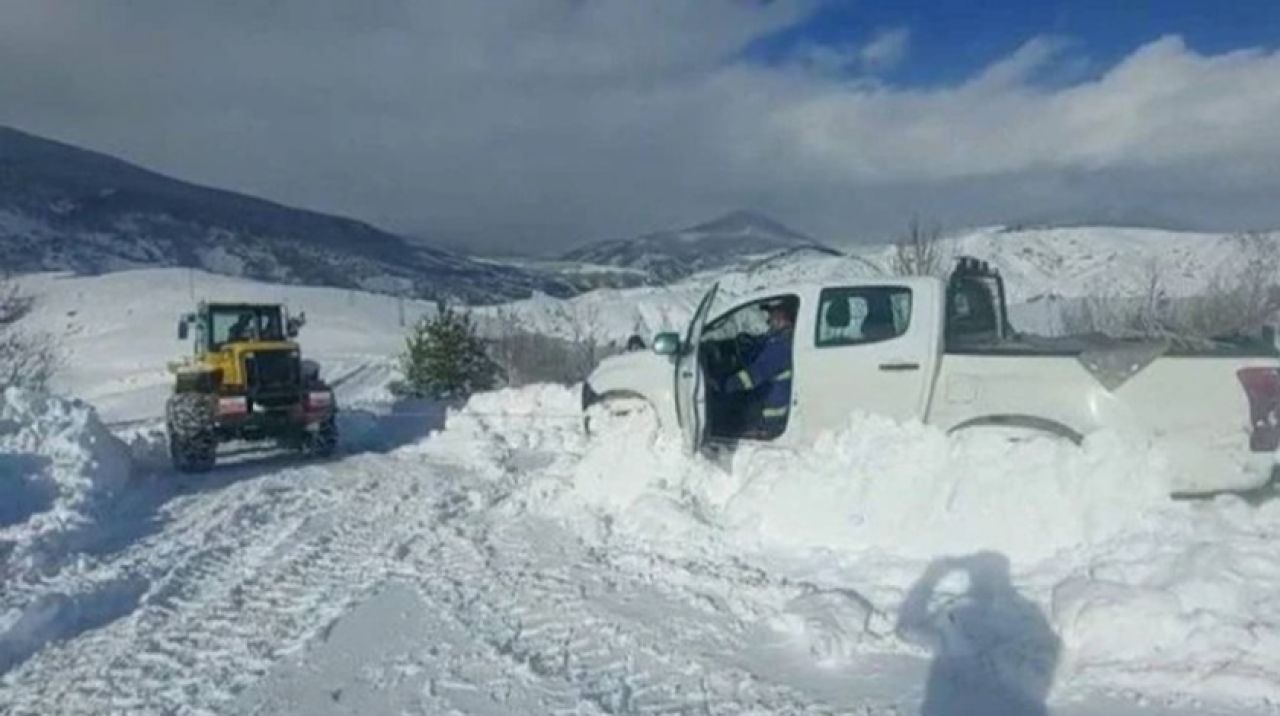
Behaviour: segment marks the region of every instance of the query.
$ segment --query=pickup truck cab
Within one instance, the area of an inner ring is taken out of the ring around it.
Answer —
[[[1192,350],[1163,341],[1123,340],[1094,336],[1047,338],[1018,335],[1008,323],[1003,279],[984,262],[964,258],[946,281],[930,277],[896,277],[781,286],[737,300],[729,310],[710,316],[719,285],[708,290],[683,335],[667,333],[656,335],[651,351],[630,352],[604,360],[583,385],[584,411],[597,403],[641,399],[650,405],[663,429],[682,434],[686,449],[693,454],[707,445],[753,439],[741,430],[744,412],[751,410],[749,393],[710,390],[746,367],[745,349],[767,330],[763,306],[787,302],[793,309],[791,401],[784,429],[767,440],[782,446],[800,447],[823,431],[842,427],[855,410],[927,423],[949,432],[990,427],[1017,428],[1079,443],[1091,432],[1107,428],[1162,448],[1171,463],[1174,493],[1199,494],[1256,488],[1270,481],[1280,447],[1280,366],[1275,341],[1219,342]]]

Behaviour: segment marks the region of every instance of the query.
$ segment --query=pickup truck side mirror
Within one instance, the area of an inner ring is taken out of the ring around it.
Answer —
[[[185,316],[179,320],[178,327],[178,340],[186,340],[189,335],[189,324]]]
[[[680,349],[680,339],[678,334],[673,332],[664,332],[656,335],[653,340],[653,352],[659,355],[674,355],[678,353]]]

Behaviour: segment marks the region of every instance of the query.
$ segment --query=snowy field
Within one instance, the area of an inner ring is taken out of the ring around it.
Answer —
[[[87,278],[39,277],[25,283],[41,300],[29,324],[57,334],[65,350],[58,390],[85,403],[9,391],[0,404],[0,713],[458,713],[1259,714],[1280,711],[1280,501],[1229,496],[1190,502],[1165,498],[1162,455],[1107,434],[1090,435],[1082,450],[1048,442],[1009,443],[990,435],[948,437],[926,427],[858,415],[802,452],[756,449],[710,459],[685,457],[644,412],[606,419],[591,437],[583,433],[574,389],[542,386],[484,394],[446,415],[438,406],[391,403],[385,389],[403,328],[428,306],[344,291],[272,286],[179,271],[142,271]],[[342,454],[325,463],[297,464],[273,454],[235,454],[210,475],[183,477],[168,472],[155,422],[168,384],[163,364],[186,349],[174,336],[176,317],[200,295],[284,301],[308,314],[303,350],[322,362],[344,405]],[[569,303],[615,332],[676,326],[694,288],[603,293]],[[508,309],[533,328],[540,319],[573,330],[562,303],[536,308],[537,299]],[[852,271],[849,259],[834,259],[802,270]],[[607,301],[629,301],[632,312],[619,319]],[[730,279],[747,291],[760,274]]]

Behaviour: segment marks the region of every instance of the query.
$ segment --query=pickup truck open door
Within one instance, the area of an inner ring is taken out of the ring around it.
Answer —
[[[701,447],[705,439],[706,429],[706,399],[703,372],[699,355],[701,338],[706,320],[718,290],[718,282],[705,294],[689,325],[688,330],[675,362],[675,395],[678,419],[682,430],[685,451],[689,454],[695,454]]]

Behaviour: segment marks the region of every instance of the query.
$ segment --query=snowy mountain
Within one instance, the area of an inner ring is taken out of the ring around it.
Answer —
[[[529,295],[533,290],[560,295],[572,292],[567,286],[547,277],[508,266],[479,262],[427,246],[412,243],[359,221],[286,207],[245,195],[185,183],[105,155],[0,127],[0,265],[11,271],[71,270],[80,273],[96,273],[145,266],[183,266],[277,282],[335,286],[423,297],[444,296],[471,302],[485,302]]]
[[[735,211],[716,219],[681,230],[655,232],[630,239],[604,241],[579,248],[564,255],[566,261],[628,268],[644,272],[652,283],[665,283],[683,278],[700,271],[729,267],[748,257],[805,247],[824,249],[820,243],[763,215],[746,211]]]
[[[1240,262],[1280,255],[1280,233],[1265,233],[1246,238],[1240,235],[1107,226],[1017,228],[989,227],[961,232],[942,239],[942,251],[948,257],[967,255],[988,260],[1005,275],[1012,301],[1030,301],[1056,297],[1140,295],[1154,278],[1162,291],[1171,296],[1187,296],[1205,292],[1214,281],[1229,281],[1241,271]],[[886,267],[892,254],[892,247],[872,247],[855,253]]]
[[[1019,330],[1050,335],[1060,331],[1060,310],[1074,301],[1088,297],[1119,298],[1144,296],[1156,278],[1159,292],[1171,299],[1203,294],[1216,284],[1229,285],[1242,271],[1241,263],[1260,250],[1278,256],[1274,266],[1280,270],[1280,234],[1259,235],[1253,249],[1243,244],[1239,236],[1217,234],[1099,226],[1093,227],[1011,229],[993,226],[960,232],[942,239],[940,250],[948,265],[955,256],[974,256],[988,261],[1005,276],[1012,321]],[[891,274],[892,245],[855,246],[840,256],[817,251],[786,252],[697,273],[666,285],[599,290],[562,300],[538,296],[479,311],[519,316],[524,327],[564,338],[589,334],[601,340],[621,341],[634,332],[646,337],[663,330],[683,330],[691,313],[711,282],[721,282],[718,306],[727,309],[736,296],[787,283],[842,281]],[[1280,286],[1280,271],[1273,280]]]

